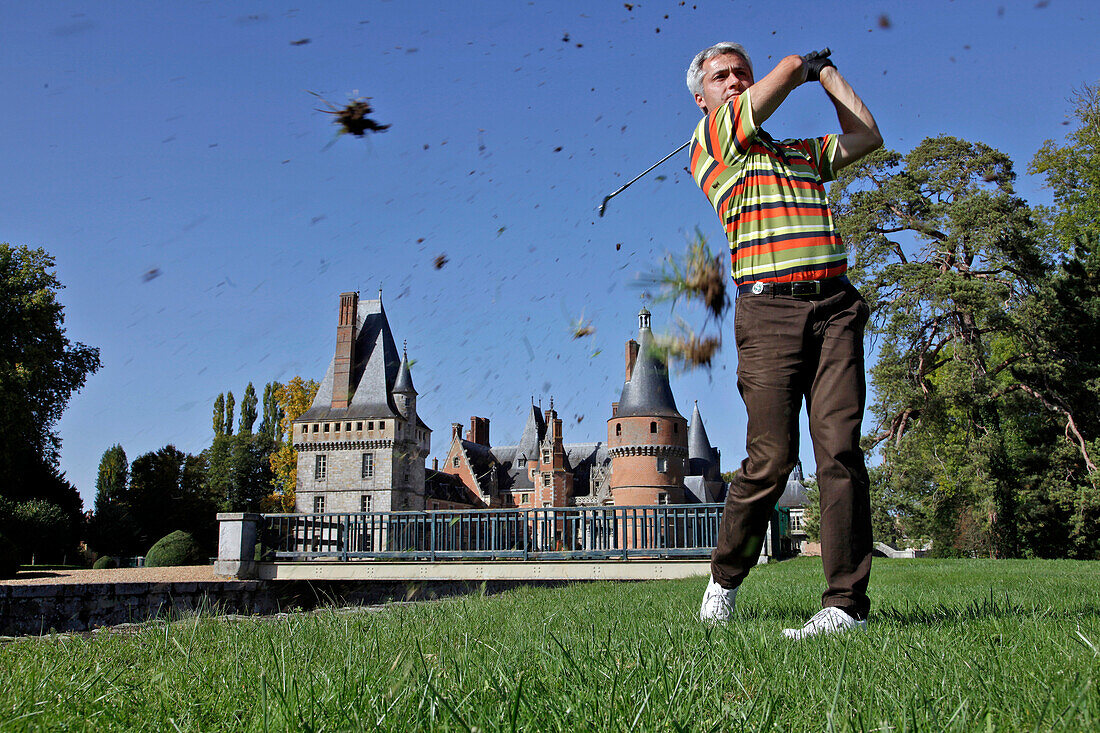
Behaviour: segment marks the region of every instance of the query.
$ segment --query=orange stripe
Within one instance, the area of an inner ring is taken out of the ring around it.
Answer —
[[[748,282],[800,282],[812,280],[826,280],[844,274],[847,270],[847,262],[830,268],[804,271],[793,273],[778,277],[762,277],[754,279]]]
[[[803,218],[820,218],[823,222],[827,221],[828,209],[795,207],[767,209],[745,212],[741,214],[736,224],[727,224],[727,231],[731,231],[739,225],[745,223],[780,217],[797,216]]]
[[[756,245],[749,246],[741,245],[737,248],[735,260],[740,260],[746,258],[768,253],[776,253],[794,249],[809,247],[822,247],[841,246],[839,238],[834,235],[833,237],[824,237],[816,236],[787,240],[778,243],[766,242]]]

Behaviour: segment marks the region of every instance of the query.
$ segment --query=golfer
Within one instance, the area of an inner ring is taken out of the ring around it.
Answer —
[[[822,558],[827,585],[820,611],[799,628],[782,632],[792,639],[865,628],[869,604],[867,593],[872,547],[867,470],[859,443],[866,390],[862,342],[870,309],[846,277],[847,252],[835,228],[823,185],[838,171],[880,147],[883,142],[871,113],[829,60],[829,51],[785,58],[758,82],[748,54],[739,43],[720,43],[696,54],[687,72],[687,84],[704,116],[697,126],[691,143],[691,172],[721,219],[728,238],[737,293],[734,322],[738,359],[738,386],[747,409],[747,456],[729,489],[699,617],[706,622],[728,621],[738,588],[757,561],[767,525],[799,453],[798,421],[802,400],[806,400],[819,484]],[[807,81],[819,81],[836,109],[841,133],[810,139],[776,140],[761,128],[791,92]]]

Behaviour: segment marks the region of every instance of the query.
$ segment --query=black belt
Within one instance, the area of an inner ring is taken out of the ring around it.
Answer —
[[[771,282],[764,282],[746,283],[739,285],[737,289],[738,295],[781,295],[810,297],[819,296],[828,296],[843,289],[848,282],[847,277],[842,276],[823,280],[819,280],[775,283]]]

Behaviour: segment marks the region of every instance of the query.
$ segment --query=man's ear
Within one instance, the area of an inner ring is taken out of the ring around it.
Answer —
[[[703,95],[695,93],[694,98],[697,105],[701,110],[704,114],[708,114],[708,110]]]

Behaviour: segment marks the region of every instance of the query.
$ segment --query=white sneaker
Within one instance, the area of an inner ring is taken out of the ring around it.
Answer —
[[[715,623],[728,621],[734,610],[737,588],[727,589],[719,585],[711,578],[704,594],[699,615],[701,621]]]
[[[784,629],[782,633],[787,638],[798,640],[821,634],[836,634],[856,630],[864,631],[868,622],[855,619],[844,611],[836,607],[826,607],[811,617],[801,629]]]

